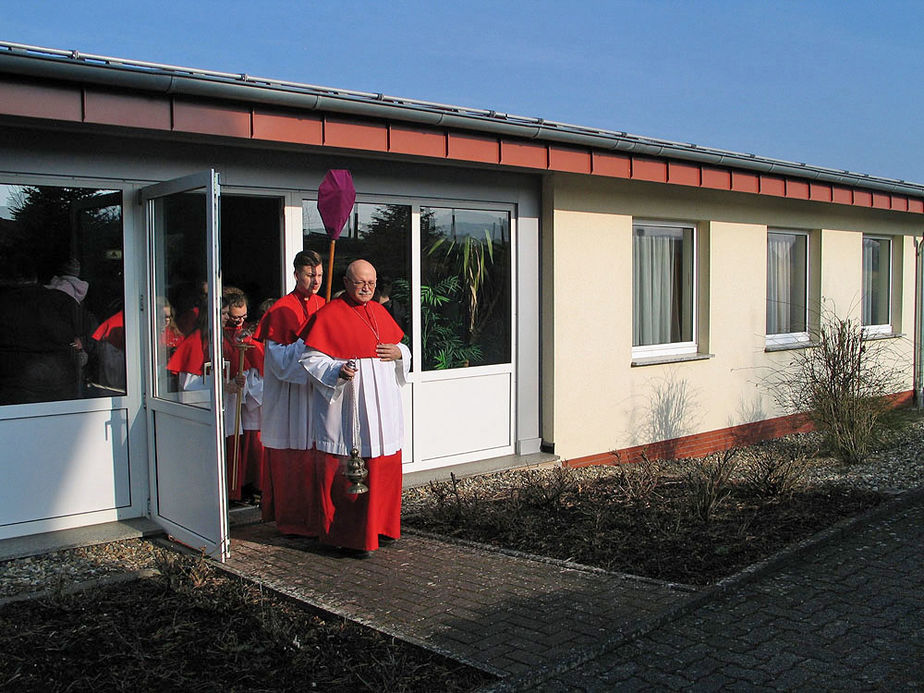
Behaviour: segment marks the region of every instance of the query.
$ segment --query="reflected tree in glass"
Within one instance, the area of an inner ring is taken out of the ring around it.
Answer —
[[[424,369],[441,369],[510,362],[510,232],[509,213],[503,212],[428,207],[421,210],[421,298],[424,362]]]

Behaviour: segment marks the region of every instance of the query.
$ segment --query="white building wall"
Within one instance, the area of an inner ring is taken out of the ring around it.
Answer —
[[[889,340],[907,376],[905,389],[911,389],[914,276],[914,249],[911,234],[918,232],[913,215],[660,185],[563,176],[548,184],[543,242],[554,293],[545,303],[552,316],[543,323],[543,348],[555,351],[554,363],[543,362],[543,436],[563,459],[573,459],[780,416],[765,383],[775,364],[790,360],[791,351],[767,351],[765,335],[767,227],[808,230],[811,241],[810,299],[818,296],[839,317],[860,318],[862,233],[894,235],[893,327],[907,335]],[[632,219],[695,222],[698,230],[698,341],[702,359],[632,365]]]

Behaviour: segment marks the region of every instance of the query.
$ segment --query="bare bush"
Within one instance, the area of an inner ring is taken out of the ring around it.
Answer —
[[[685,466],[685,474],[687,485],[687,499],[692,514],[704,522],[709,522],[717,508],[731,493],[730,481],[737,467],[737,449],[731,449],[723,452],[711,454],[702,459],[692,460]]]
[[[901,390],[901,375],[895,355],[891,353],[888,340],[868,340],[861,325],[856,320],[827,317],[821,325],[815,344],[809,348],[794,351],[790,362],[775,372],[769,379],[770,390],[777,404],[787,412],[808,414],[834,455],[846,463],[860,462],[868,456],[877,442],[879,424],[891,407],[887,396]]]
[[[661,471],[658,462],[652,460],[643,452],[641,456],[641,461],[634,464],[623,464],[619,462],[619,457],[616,453],[617,463],[611,483],[616,490],[628,501],[638,507],[649,507],[654,497],[661,480]]]
[[[817,450],[807,448],[791,441],[777,440],[764,442],[751,448],[751,459],[749,464],[744,466],[743,477],[746,487],[760,497],[772,498],[791,494],[804,479],[811,459],[817,454]]]
[[[566,494],[575,490],[577,485],[572,470],[562,467],[555,467],[551,471],[544,473],[529,471],[523,473],[520,486],[516,491],[522,501],[532,507],[540,509],[558,505]]]

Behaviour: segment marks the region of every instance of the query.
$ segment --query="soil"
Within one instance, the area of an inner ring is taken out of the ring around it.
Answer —
[[[256,586],[230,578],[200,559],[165,554],[160,557],[161,575],[71,594],[57,593],[42,598],[6,604],[0,611],[0,690],[31,691],[372,691],[471,690],[493,677],[457,662],[316,609],[260,591]]]

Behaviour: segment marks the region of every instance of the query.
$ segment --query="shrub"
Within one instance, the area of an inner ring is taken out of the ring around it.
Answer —
[[[634,464],[624,464],[620,463],[618,454],[614,453],[617,457],[617,461],[612,481],[613,487],[629,502],[640,508],[645,508],[650,506],[661,480],[660,468],[657,461],[653,461],[643,452],[641,456],[641,461]]]
[[[731,492],[730,481],[737,466],[737,449],[733,449],[718,453],[713,453],[701,459],[691,461],[686,465],[685,474],[687,485],[687,499],[692,514],[704,522],[709,522],[715,510]]]
[[[751,463],[746,465],[743,472],[744,485],[758,496],[772,498],[791,494],[804,477],[810,460],[817,451],[807,449],[792,441],[776,440],[762,443],[753,447]]]
[[[889,352],[886,340],[866,340],[861,324],[854,320],[829,318],[821,326],[814,346],[794,352],[789,364],[779,369],[771,378],[771,391],[778,405],[792,413],[803,412],[808,415],[832,452],[845,463],[859,462],[867,457],[877,442],[879,424],[890,407],[887,396],[900,390],[901,378],[894,358]]]

